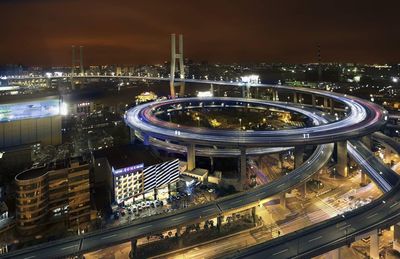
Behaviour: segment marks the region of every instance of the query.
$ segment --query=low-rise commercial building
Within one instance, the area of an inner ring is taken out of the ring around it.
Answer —
[[[95,160],[95,174],[96,182],[106,182],[110,189],[112,198],[112,202],[129,204],[136,200],[149,199],[167,199],[171,192],[175,191],[180,172],[179,168],[180,164],[179,159],[172,158],[164,161],[156,156],[149,150],[141,146],[129,145],[128,146],[112,148],[107,150],[102,150],[94,152]]]
[[[26,234],[33,234],[49,223],[59,220],[66,223],[67,227],[81,229],[85,229],[90,220],[90,196],[89,167],[88,163],[79,158],[75,158],[56,162],[48,165],[29,169],[17,175],[15,179],[17,189],[16,206],[16,216],[17,230]]]

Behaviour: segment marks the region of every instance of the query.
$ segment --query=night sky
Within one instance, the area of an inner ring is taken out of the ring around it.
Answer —
[[[85,64],[132,64],[159,63],[169,59],[169,33],[184,33],[185,56],[193,60],[215,62],[275,62],[298,63],[317,61],[317,45],[321,44],[322,62],[396,63],[400,61],[400,1],[316,0],[146,0],[132,0],[126,1],[104,0],[0,0],[0,64],[19,63],[29,65],[69,65],[71,61],[71,45],[85,45]]]

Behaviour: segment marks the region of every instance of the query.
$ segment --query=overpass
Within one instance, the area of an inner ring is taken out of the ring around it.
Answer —
[[[370,250],[370,256],[373,258],[379,258],[378,229],[386,228],[399,224],[400,210],[400,186],[399,177],[396,173],[386,166],[378,159],[359,141],[352,140],[347,146],[351,155],[378,185],[385,193],[381,198],[369,204],[352,211],[337,216],[327,221],[322,222],[264,243],[249,248],[236,254],[227,256],[227,258],[242,258],[246,257],[257,258],[265,258],[272,255],[275,258],[307,258],[315,256],[331,251],[333,258],[339,258],[339,251],[336,249],[356,241],[369,236],[371,241]],[[400,149],[400,143],[396,142],[391,142],[392,149]],[[374,134],[378,138],[382,134]],[[398,240],[393,241],[396,245]],[[388,185],[388,189],[383,188]],[[400,229],[395,227],[395,231]],[[386,182],[384,185],[380,182]]]
[[[270,197],[287,191],[308,179],[324,165],[330,159],[334,145],[328,142],[337,141],[343,141],[350,138],[354,138],[369,134],[380,128],[385,123],[385,111],[370,103],[360,99],[354,99],[334,93],[325,93],[321,91],[312,92],[308,89],[305,93],[314,94],[325,94],[325,98],[343,99],[350,109],[349,116],[344,119],[345,123],[339,124],[341,131],[332,127],[333,123],[327,124],[322,115],[315,115],[321,123],[320,127],[331,129],[326,133],[320,129],[321,134],[331,134],[332,137],[324,140],[321,136],[312,131],[312,126],[309,130],[313,140],[312,144],[319,144],[309,159],[289,174],[264,186],[258,187],[242,193],[224,198],[208,204],[189,208],[171,214],[155,216],[139,220],[127,225],[98,231],[80,236],[72,237],[12,252],[3,256],[5,258],[24,258],[63,257],[73,255],[77,255],[134,239],[140,237],[170,229],[194,222],[202,221],[235,211],[253,207]],[[349,212],[344,215],[325,222],[317,229],[325,232],[302,232],[307,235],[317,233],[316,239],[300,239],[298,235],[293,239],[297,244],[296,256],[299,256],[322,252],[326,249],[333,249],[337,243],[332,244],[332,240],[318,234],[329,233],[331,225],[339,220],[341,222],[351,216],[360,219],[367,215],[373,224],[376,218],[381,218],[381,213],[364,215],[364,209],[368,208],[372,211],[379,211],[381,204],[388,204],[390,210],[386,211],[396,213],[398,208],[394,201],[398,195],[396,186],[382,198],[386,200],[379,200],[355,211]],[[290,241],[291,234],[284,237],[290,238],[270,241],[279,246],[278,250],[268,250],[270,243],[265,247],[266,251],[277,253],[285,258],[292,256],[292,252],[285,254],[289,248],[284,248],[276,242]],[[368,226],[358,225],[354,222],[355,231],[357,235],[370,230]],[[316,241],[322,239],[316,243],[317,247],[312,244],[303,248],[299,247],[300,242]],[[294,88],[288,87],[264,85],[266,87],[289,90]],[[298,142],[299,145],[309,143],[304,138]],[[253,253],[248,250],[243,253]],[[254,254],[261,253],[261,249]],[[296,88],[295,91],[304,91]],[[393,201],[389,206],[388,201]],[[303,231],[309,231],[310,227]],[[338,134],[339,138],[333,135]],[[264,256],[269,253],[262,253]],[[379,172],[374,173],[379,176]],[[360,156],[366,155],[361,153]]]

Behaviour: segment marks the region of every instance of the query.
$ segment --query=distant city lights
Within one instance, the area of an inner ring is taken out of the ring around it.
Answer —
[[[197,97],[213,97],[213,93],[210,92],[212,91],[199,91],[197,95]]]
[[[243,76],[241,77],[241,81],[244,83],[256,84],[260,83],[260,80],[258,75],[250,75],[248,76]]]

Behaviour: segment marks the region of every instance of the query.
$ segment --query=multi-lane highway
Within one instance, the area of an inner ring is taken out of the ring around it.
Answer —
[[[375,156],[375,154],[368,149],[361,141],[356,140],[352,140],[347,143],[347,147],[349,154],[357,163],[369,176],[377,185],[383,192],[388,192],[398,184],[399,178],[397,174],[392,170],[381,162],[381,160]]]
[[[388,227],[394,224],[398,223],[400,215],[400,187],[398,184],[393,190],[374,202],[348,213],[343,214],[329,220],[286,235],[265,243],[260,244],[233,255],[227,256],[230,258],[242,258],[246,257],[255,258],[266,258],[271,256],[275,259],[284,258],[309,258],[329,251],[334,249],[354,242],[356,237],[365,234],[374,229]]]
[[[337,122],[327,123],[326,119],[316,114],[308,114],[317,121],[316,126],[303,129],[284,136],[280,135],[276,138],[268,133],[263,134],[252,132],[236,132],[234,137],[230,136],[228,141],[221,141],[227,136],[213,136],[213,132],[202,131],[203,136],[209,134],[209,141],[230,146],[262,147],[267,146],[290,146],[308,144],[319,144],[312,155],[304,163],[289,174],[264,186],[218,200],[209,204],[193,207],[174,213],[155,216],[139,220],[127,225],[51,242],[45,244],[24,249],[4,255],[5,258],[52,258],[80,254],[123,242],[153,233],[157,233],[185,224],[218,216],[223,213],[256,205],[262,200],[288,190],[310,178],[317,171],[330,159],[334,145],[330,142],[347,140],[369,134],[379,129],[386,122],[386,112],[378,106],[362,99],[352,98],[339,94],[311,89],[256,84],[257,87],[269,87],[282,90],[309,93],[333,99],[349,108],[346,118]],[[363,233],[377,226],[380,221],[384,224],[392,224],[393,218],[400,215],[400,205],[397,201],[400,197],[397,185],[380,200],[361,208],[313,227],[296,232],[255,247],[237,256],[253,255],[258,256],[273,255],[277,258],[283,258],[314,255],[336,247],[348,241],[356,235]],[[145,133],[149,133],[131,121],[132,116],[140,118],[138,122],[151,119],[142,117],[142,110],[130,110],[136,112],[127,114],[126,120],[130,126]],[[203,80],[199,83],[243,86],[243,83],[236,83]],[[284,103],[273,103],[287,109],[292,105]],[[260,100],[243,100],[247,102],[264,102]],[[186,129],[192,135],[200,132]],[[185,80],[187,82],[199,82],[199,80]],[[185,142],[194,136],[180,134],[189,138]],[[168,132],[167,136],[163,132],[161,136],[170,137]]]

